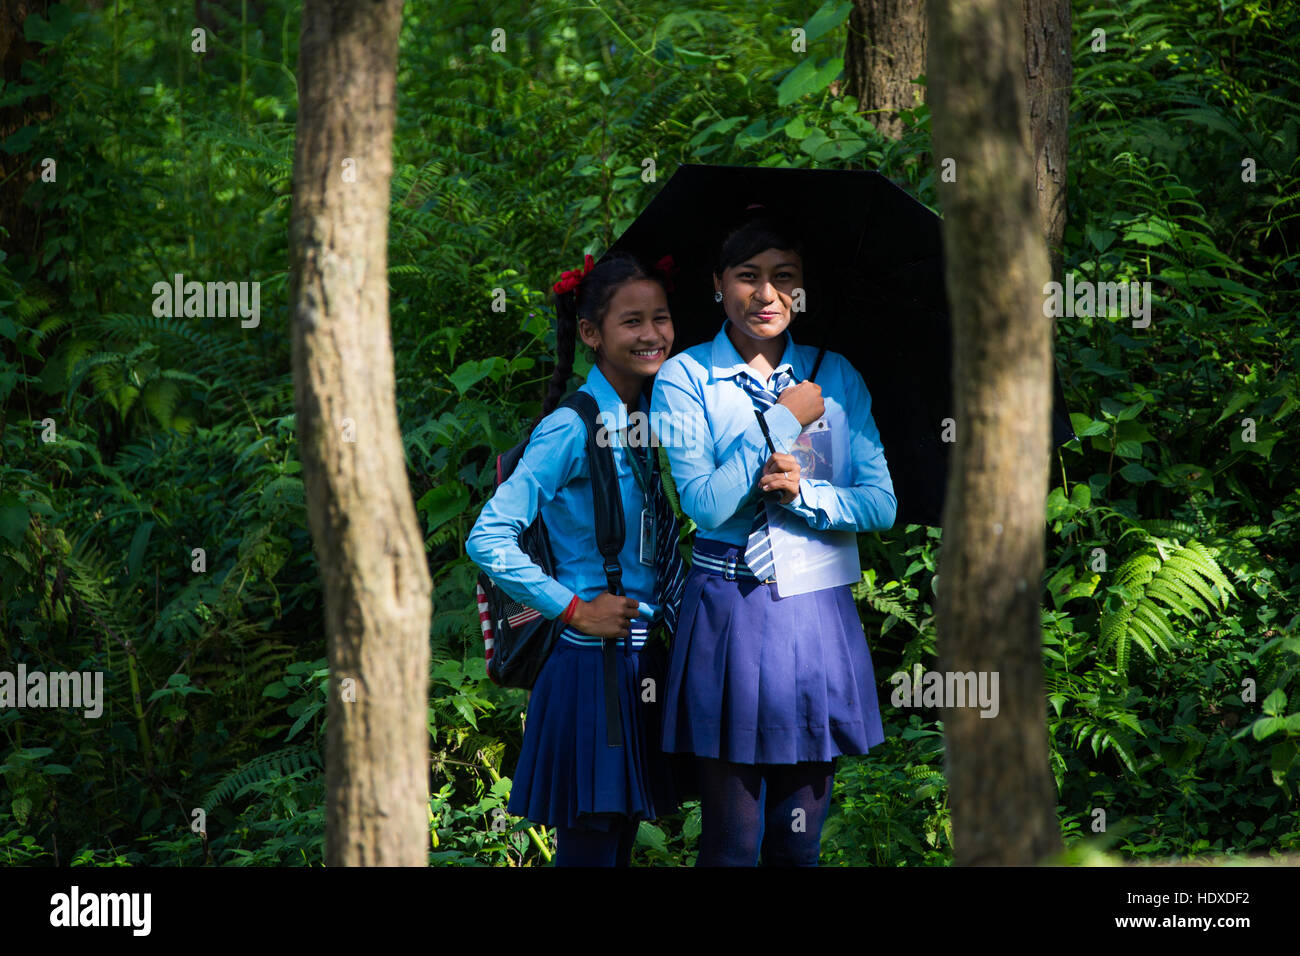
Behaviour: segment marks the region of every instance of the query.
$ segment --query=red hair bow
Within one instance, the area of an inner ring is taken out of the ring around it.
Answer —
[[[563,294],[577,287],[583,279],[594,267],[595,263],[592,255],[586,254],[584,258],[584,268],[566,271],[562,273],[560,280],[555,283],[553,287],[554,293]]]
[[[673,278],[678,274],[679,270],[676,266],[671,254],[667,254],[655,263],[654,269],[662,275],[664,282],[665,290],[670,293],[675,291],[675,284]]]

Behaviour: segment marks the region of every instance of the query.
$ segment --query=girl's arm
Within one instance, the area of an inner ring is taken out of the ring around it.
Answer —
[[[586,427],[576,412],[566,407],[558,409],[539,423],[514,471],[482,509],[466,542],[466,553],[481,568],[511,597],[553,619],[564,613],[575,593],[547,574],[519,548],[518,537],[536,518],[543,503],[551,501],[562,487],[579,474],[586,457]]]
[[[666,362],[656,376],[652,397],[652,410],[662,418],[666,415],[672,438],[667,433],[657,436],[664,443],[683,512],[695,521],[699,528],[706,531],[716,529],[732,517],[748,497],[770,453],[761,429],[754,415],[750,411],[744,431],[726,452],[721,465],[714,466],[714,424],[709,420],[699,384],[689,373],[686,363],[691,360],[683,356]],[[774,405],[763,414],[774,444],[780,451],[788,451],[802,429],[797,419],[786,406]]]
[[[850,451],[852,458],[852,486],[835,486],[825,479],[800,478],[800,493],[785,507],[799,515],[815,530],[882,531],[893,526],[897,511],[897,502],[878,430],[870,411],[871,397],[860,374],[841,356],[835,355],[844,386],[846,419],[850,434]]]

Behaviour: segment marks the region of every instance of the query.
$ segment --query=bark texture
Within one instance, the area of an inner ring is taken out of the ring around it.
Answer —
[[[389,322],[386,254],[397,51],[402,0],[306,0],[303,13],[298,77],[300,110],[295,153],[291,247],[293,286],[293,363],[298,432],[311,531],[323,578],[331,683],[328,707],[326,865],[427,865],[427,808],[430,579],[424,545],[410,491],[397,418]]]
[[[1023,0],[1026,61],[1024,67],[1039,213],[1047,241],[1054,280],[1063,281],[1062,246],[1067,213],[1066,190],[1069,98],[1072,79],[1071,42],[1071,12],[1068,0]],[[878,128],[890,138],[900,138],[903,127],[897,111],[925,102],[926,87],[913,84],[912,80],[927,73],[927,50],[925,0],[854,0],[846,51],[846,93],[857,98],[861,112],[870,113]]]
[[[938,184],[945,221],[946,284],[954,333],[954,389],[956,436],[948,481],[937,592],[939,663],[942,671],[998,674],[998,713],[990,719],[973,706],[944,708],[946,767],[951,799],[955,861],[961,865],[1032,865],[1061,847],[1047,737],[1039,609],[1044,552],[1043,526],[1049,462],[1051,391],[1051,322],[1042,312],[1042,287],[1051,273],[1037,209],[1025,100],[1022,0],[929,0],[929,73],[935,157],[956,159],[956,182]]]
[[[1053,280],[1063,281],[1063,239],[1067,216],[1066,176],[1067,172],[1069,98],[1072,80],[1071,41],[1071,13],[1069,0],[1023,0],[1026,61],[1026,84],[1039,213],[1049,250]]]
[[[845,64],[847,94],[857,99],[860,111],[866,113],[881,132],[895,140],[902,135],[903,127],[898,111],[913,108],[924,101],[925,88],[912,82],[926,71],[926,26],[925,0],[854,0],[854,8],[850,15]]]

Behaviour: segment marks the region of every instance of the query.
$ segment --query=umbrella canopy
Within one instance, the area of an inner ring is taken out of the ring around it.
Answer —
[[[872,413],[879,430],[899,506],[896,524],[940,525],[951,444],[942,440],[944,419],[956,418],[952,395],[952,335],[948,312],[939,217],[885,177],[873,171],[682,165],[605,255],[631,251],[651,261],[670,253],[679,270],[668,298],[675,325],[675,352],[714,338],[727,316],[714,300],[712,273],[726,228],[755,202],[797,224],[803,233],[806,311],[795,315],[789,330],[799,344],[816,345],[841,353],[859,370],[872,396]],[[1074,438],[1054,365],[1053,448]]]

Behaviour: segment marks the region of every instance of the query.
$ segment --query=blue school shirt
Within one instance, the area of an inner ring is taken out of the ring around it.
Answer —
[[[594,505],[587,451],[587,429],[578,412],[561,406],[539,423],[514,471],[482,509],[466,542],[466,554],[511,597],[553,619],[563,614],[575,594],[588,602],[607,590],[607,580],[595,538]],[[625,594],[639,602],[641,615],[648,622],[659,609],[654,597],[655,571],[639,561],[639,531],[643,497],[628,457],[630,450],[621,446],[616,432],[610,437],[624,511],[625,539],[619,557]],[[540,512],[549,534],[558,580],[545,574],[518,546],[518,538]],[[617,421],[627,421],[622,399],[598,368],[593,368],[581,390],[593,396],[601,412],[607,412]],[[645,399],[640,398],[641,411],[647,411]]]
[[[726,333],[727,321],[712,341],[692,347],[666,361],[656,376],[652,397],[652,420],[665,446],[682,509],[698,526],[697,537],[743,547],[747,542],[759,496],[757,481],[771,453],[755,415],[756,403],[736,379],[745,374],[766,388],[769,383],[742,359]],[[816,376],[828,411],[838,404],[851,432],[852,486],[834,486],[825,479],[801,478],[797,497],[784,507],[802,517],[815,530],[886,531],[895,521],[897,504],[880,437],[870,411],[871,396],[860,374],[842,355],[828,350]],[[794,413],[776,404],[763,413],[776,450],[788,454],[802,429]],[[784,351],[776,369],[789,368],[796,381],[803,381],[811,371],[819,348],[795,345],[787,330]]]

